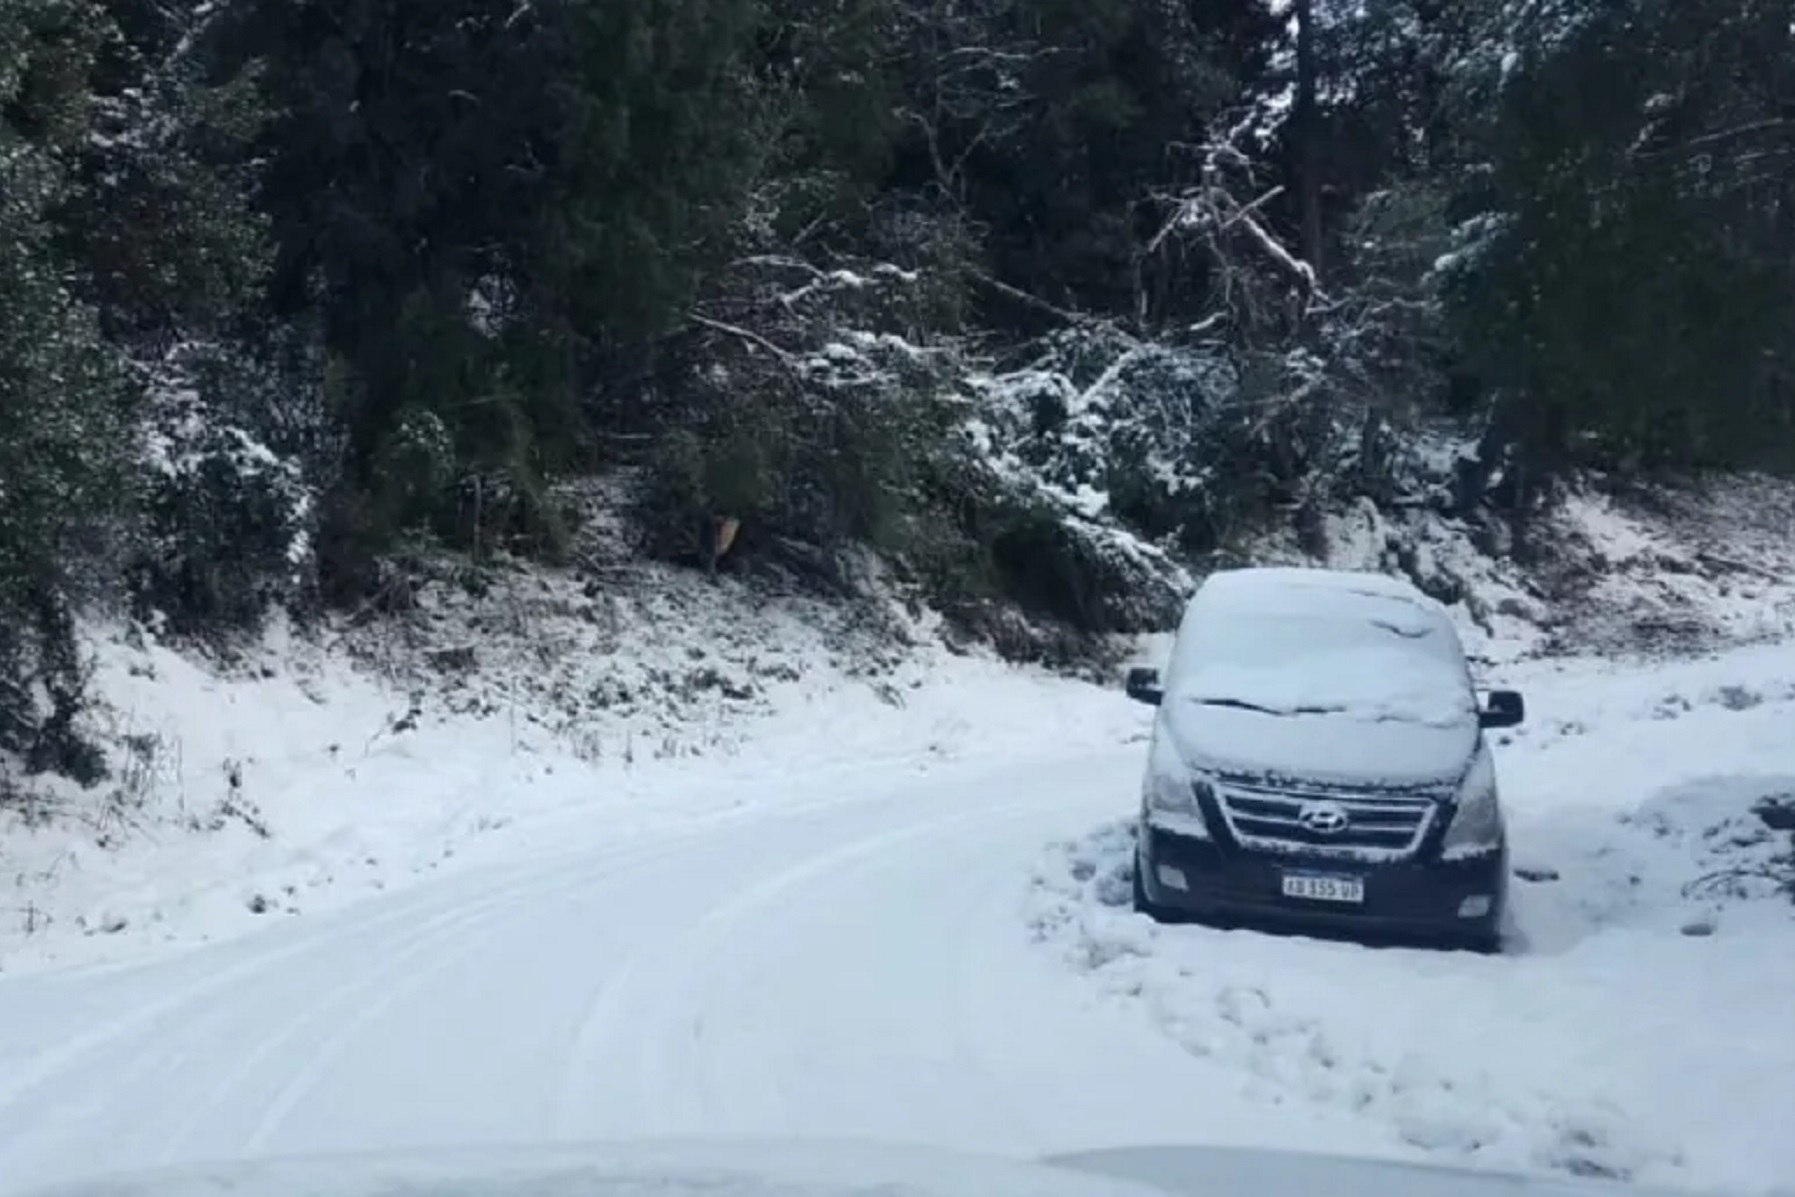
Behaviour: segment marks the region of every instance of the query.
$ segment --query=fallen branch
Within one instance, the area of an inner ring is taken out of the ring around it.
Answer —
[[[766,349],[782,364],[793,372],[798,373],[796,363],[792,355],[765,337],[746,328],[713,319],[692,311],[689,315],[693,322]]]
[[[1755,564],[1723,556],[1708,550],[1699,550],[1696,554],[1697,560],[1713,569],[1732,572],[1751,574],[1770,581],[1782,581],[1781,575]]]
[[[987,288],[1020,304],[1074,326],[1085,326],[1094,323],[1091,317],[1061,308],[1049,302],[979,271],[971,271],[971,277]]]

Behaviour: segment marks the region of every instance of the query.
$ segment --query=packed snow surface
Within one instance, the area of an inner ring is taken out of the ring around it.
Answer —
[[[113,950],[117,963],[62,968],[25,939],[0,980],[0,1190],[108,1170],[320,1152],[668,1136],[867,1137],[1026,1157],[1146,1143],[1210,1143],[1610,1177],[1743,1193],[1788,1193],[1795,1173],[1795,1042],[1786,1025],[1795,979],[1795,916],[1775,886],[1781,843],[1751,814],[1754,803],[1795,789],[1787,728],[1795,714],[1795,649],[1762,647],[1679,665],[1515,664],[1479,681],[1526,690],[1534,720],[1496,746],[1520,871],[1511,953],[1493,958],[1155,925],[1126,909],[1128,838],[1151,712],[1107,690],[949,659],[894,704],[833,695],[768,723],[769,750],[627,768],[505,749],[457,724],[389,735],[326,772],[301,752],[308,703],[266,709],[295,747],[288,775],[266,766],[266,820],[285,826],[328,781],[363,819],[347,846],[315,840],[313,866],[337,879],[278,903],[302,872],[258,835],[191,837],[179,857],[216,889],[139,893],[114,934],[40,936],[66,953]],[[160,940],[211,929],[218,941],[186,950]],[[260,916],[244,912],[243,894],[272,896]]]

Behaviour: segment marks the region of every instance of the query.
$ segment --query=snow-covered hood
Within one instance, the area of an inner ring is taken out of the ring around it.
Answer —
[[[1426,721],[1347,708],[1268,711],[1216,704],[1168,694],[1161,715],[1182,756],[1192,767],[1213,772],[1279,776],[1298,780],[1352,786],[1387,784],[1400,787],[1451,787],[1462,778],[1474,756],[1480,732],[1474,717]]]
[[[518,1150],[472,1150],[260,1161],[186,1167],[15,1191],[0,1180],[0,1197],[868,1197],[1090,1197],[1165,1197],[1161,1191],[1143,1183],[1087,1172],[934,1150],[859,1143],[733,1143],[704,1140]]]
[[[1047,1164],[1145,1184],[1170,1197],[1446,1197],[1670,1197],[1670,1192],[1616,1181],[1528,1175],[1398,1161],[1349,1158],[1309,1153],[1185,1146],[1144,1146],[1067,1154],[1046,1159]]]
[[[1649,1197],[1648,1191],[1617,1186],[1305,1155],[1192,1147],[1147,1148],[1087,1153],[1032,1163],[925,1148],[834,1142],[771,1143],[673,1141],[585,1148],[422,1153],[263,1161],[177,1168],[25,1190],[0,1187],[3,1197],[403,1197],[871,1197],[1155,1197],[1601,1197]]]

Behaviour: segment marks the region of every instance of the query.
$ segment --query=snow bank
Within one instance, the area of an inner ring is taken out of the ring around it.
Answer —
[[[477,593],[462,586],[426,587],[409,617],[308,639],[281,630],[225,668],[170,649],[140,629],[90,628],[101,737],[115,747],[115,779],[93,792],[43,785],[28,807],[0,811],[0,971],[130,958],[162,945],[226,936],[518,848],[519,837],[553,838],[556,818],[603,813],[623,836],[664,822],[729,815],[763,782],[801,768],[809,781],[839,775],[844,799],[865,788],[864,777],[1037,749],[1045,726],[1068,753],[1127,734],[1136,713],[1115,693],[948,651],[926,626],[875,604],[834,604],[767,594],[736,580],[644,565],[616,566],[601,578],[527,570],[486,579]]]
[[[1511,530],[1495,523],[1452,519],[1427,508],[1384,511],[1367,501],[1329,516],[1325,565],[1402,574],[1452,610],[1469,650],[1491,663],[1538,656],[1592,654],[1660,657],[1712,651],[1731,645],[1787,639],[1795,630],[1795,484],[1748,475],[1679,488],[1641,488],[1614,494],[1593,485],[1571,496],[1517,544]],[[1260,552],[1266,560],[1304,561],[1292,543],[1274,538]]]
[[[1789,995],[1795,992],[1795,907],[1777,885],[1790,877],[1790,837],[1768,830],[1753,806],[1795,791],[1787,728],[1795,717],[1795,647],[1750,649],[1650,670],[1584,662],[1535,662],[1503,669],[1501,682],[1527,691],[1535,717],[1497,747],[1517,867],[1511,952],[1497,959],[1154,924],[1130,911],[1131,829],[1119,821],[1049,851],[1037,875],[1029,912],[1035,936],[1112,1001],[1135,1009],[1181,1047],[1229,1070],[1234,1091],[1191,1095],[1192,1103],[1269,1098],[1290,1112],[1265,1128],[1267,1143],[1301,1138],[1306,1110],[1349,1112],[1364,1120],[1375,1149],[1393,1156],[1613,1177],[1740,1193],[1785,1191],[1795,1166],[1787,1119],[1795,1104],[1795,1039],[1788,1034]]]

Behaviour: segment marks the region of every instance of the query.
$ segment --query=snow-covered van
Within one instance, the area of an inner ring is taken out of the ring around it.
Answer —
[[[1406,582],[1376,574],[1315,569],[1258,568],[1217,572],[1202,583],[1181,620],[1164,676],[1147,667],[1128,672],[1128,695],[1158,707],[1143,785],[1135,878],[1135,905],[1148,914],[1296,921],[1439,939],[1480,950],[1499,950],[1507,889],[1507,840],[1494,766],[1483,731],[1520,724],[1525,714],[1521,695],[1497,690],[1480,706],[1461,643],[1445,609]]]

